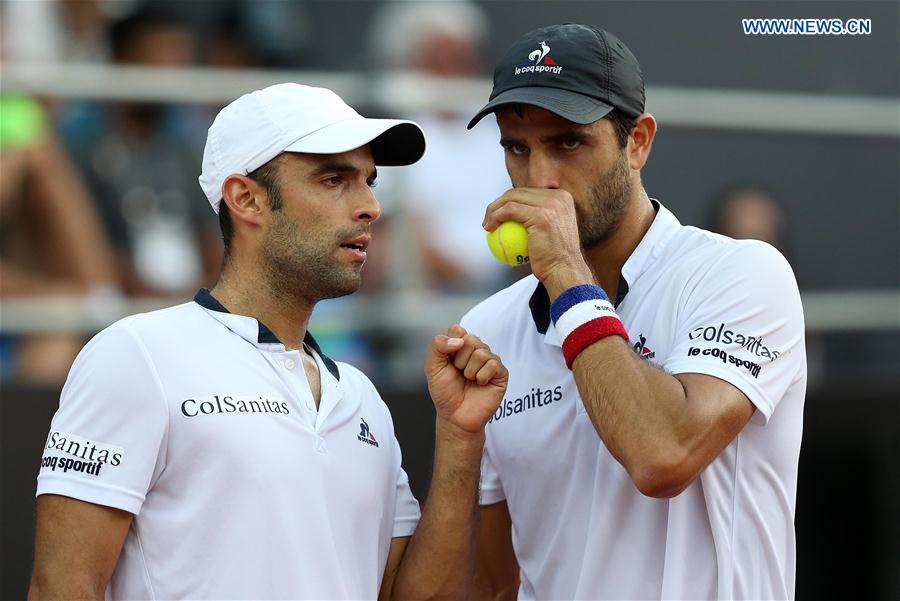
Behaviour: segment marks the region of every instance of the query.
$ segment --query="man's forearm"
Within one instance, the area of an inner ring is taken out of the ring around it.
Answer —
[[[27,596],[29,601],[39,601],[45,599],[69,599],[98,600],[104,599],[106,586],[87,574],[66,574],[60,573],[53,575],[41,575],[36,570],[32,575]]]
[[[670,463],[677,464],[682,456],[689,449],[693,421],[684,388],[676,378],[646,364],[636,356],[626,341],[619,336],[610,336],[595,343],[584,350],[575,360],[572,368],[581,398],[594,426],[610,453],[627,468],[636,483],[643,478],[653,479],[653,472]]]
[[[573,361],[572,369],[582,401],[595,429],[609,451],[628,471],[637,486],[646,494],[656,494],[645,489],[644,482],[654,484],[660,471],[671,471],[670,466],[681,462],[684,453],[689,452],[691,440],[696,435],[695,418],[691,414],[686,392],[680,381],[673,376],[646,363],[635,354],[628,341],[615,334],[595,342],[583,350]],[[594,283],[593,275],[583,270],[558,270],[544,282],[552,301],[569,288],[584,283]]]
[[[391,598],[401,600],[436,598],[466,599],[473,571],[480,463],[484,442],[484,434],[472,435],[438,419],[436,427],[434,469],[431,484],[421,520],[405,552],[393,584]]]
[[[674,377],[642,361],[621,338],[615,336],[603,339],[586,348],[574,361],[573,370],[585,406],[598,433],[611,453],[628,471],[637,488],[644,494],[656,497],[671,497],[681,493],[734,439],[750,420],[755,407],[742,391],[728,382],[702,373],[683,373]]]

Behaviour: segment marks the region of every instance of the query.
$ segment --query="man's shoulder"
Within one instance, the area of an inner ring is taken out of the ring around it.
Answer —
[[[461,325],[466,328],[472,327],[482,329],[509,323],[509,320],[517,317],[521,314],[529,314],[529,302],[539,283],[536,277],[532,275],[528,275],[509,286],[495,293],[477,304],[464,315],[461,321]]]
[[[137,387],[144,383],[154,388],[157,384],[156,373],[159,360],[180,348],[190,348],[174,335],[184,331],[191,309],[187,304],[150,312],[126,316],[106,327],[89,340],[81,350],[71,366],[67,382],[77,380],[88,382],[91,390],[106,385]],[[69,387],[67,383],[64,394]]]
[[[756,240],[738,240],[690,226],[681,228],[662,252],[661,263],[655,270],[668,286],[678,289],[684,314],[692,314],[696,311],[709,312],[713,307],[730,315],[734,312],[748,314],[789,316],[790,321],[802,325],[802,307],[798,285],[792,268],[780,251],[768,243]]]
[[[204,319],[204,310],[196,302],[190,301],[184,303],[147,312],[134,314],[123,318],[113,324],[108,328],[122,328],[130,330],[139,337],[151,337],[168,336],[174,332],[185,332],[200,323],[207,323],[207,319]]]
[[[171,337],[178,333],[184,333],[190,324],[197,322],[199,306],[192,302],[143,313],[133,314],[122,318],[103,329],[86,346],[101,349],[106,349],[112,352],[121,352],[127,347],[132,346],[137,347],[155,339],[168,339],[174,347],[178,340]]]
[[[692,226],[682,226],[675,234],[664,250],[662,259],[666,265],[667,270],[671,269],[681,278],[687,276],[688,272],[702,275],[706,279],[713,279],[720,275],[739,272],[749,276],[769,274],[773,272],[794,274],[789,264],[780,251],[768,243],[756,240],[740,240]]]

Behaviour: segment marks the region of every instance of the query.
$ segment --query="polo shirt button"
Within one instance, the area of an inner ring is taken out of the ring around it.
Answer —
[[[319,436],[316,441],[316,450],[321,453],[325,453],[326,451],[325,440],[323,437]]]
[[[290,358],[289,358],[284,361],[284,367],[288,370],[293,370],[296,364],[294,360]]]

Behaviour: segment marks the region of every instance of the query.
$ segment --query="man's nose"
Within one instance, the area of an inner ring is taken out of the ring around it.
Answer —
[[[532,187],[550,189],[556,189],[560,188],[559,166],[556,161],[544,154],[532,152],[529,159],[527,179],[527,186]]]
[[[379,219],[381,212],[381,207],[371,188],[367,187],[363,197],[354,211],[353,216],[354,220],[369,223]]]

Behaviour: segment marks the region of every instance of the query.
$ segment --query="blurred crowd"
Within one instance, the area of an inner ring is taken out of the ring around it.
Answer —
[[[0,296],[5,299],[62,296],[87,300],[150,297],[180,302],[216,280],[222,253],[220,228],[197,183],[206,131],[219,106],[73,101],[0,93]],[[0,19],[2,60],[64,62],[79,61],[164,67],[313,68],[309,43],[313,26],[306,2],[119,0],[40,1],[4,2]],[[383,170],[376,193],[384,208],[374,236],[361,294],[373,297],[408,288],[451,294],[485,295],[528,273],[501,265],[489,254],[480,225],[485,205],[510,186],[494,131],[485,127],[466,132],[467,115],[434,110],[395,116],[414,119],[423,126],[429,141],[424,159],[410,168]],[[366,68],[410,69],[438,77],[487,77],[484,47],[491,27],[479,4],[463,0],[443,3],[439,12],[429,2],[380,1],[370,25]],[[84,340],[84,333],[33,333],[13,335],[0,329],[0,379],[45,384],[60,383]],[[744,185],[729,189],[711,203],[712,228],[736,237],[761,238],[784,250],[784,217],[777,199],[757,186]],[[378,332],[335,331],[324,334],[326,350],[375,374],[392,349]]]

